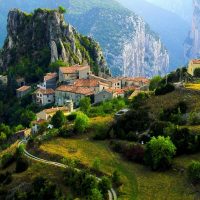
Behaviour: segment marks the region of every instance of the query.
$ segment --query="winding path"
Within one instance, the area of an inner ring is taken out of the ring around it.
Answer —
[[[37,156],[31,155],[25,148],[24,150],[24,155],[29,158],[29,159],[34,160],[38,162],[43,163],[54,166],[62,168],[66,168],[70,167],[61,163],[50,161],[36,157]],[[109,190],[108,191],[109,200],[117,200],[117,195],[114,189],[112,188]],[[23,139],[25,140],[23,140],[18,143],[18,147],[22,144],[26,144],[27,142],[27,140]],[[81,171],[81,170],[77,168],[73,168],[78,172]],[[100,178],[96,177],[98,180],[98,181],[102,180]],[[91,176],[93,176],[92,174]]]

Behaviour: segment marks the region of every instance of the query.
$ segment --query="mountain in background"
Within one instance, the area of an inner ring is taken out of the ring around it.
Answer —
[[[66,15],[66,19],[80,32],[84,34],[92,37],[99,42],[103,50],[106,59],[111,69],[111,71],[114,75],[135,76],[143,76],[150,77],[158,74],[163,75],[168,71],[169,61],[169,56],[167,51],[160,39],[149,27],[142,18],[136,15],[113,0],[68,0],[64,1],[60,0],[44,0],[40,1],[36,0],[1,0],[0,7],[0,17],[4,25],[3,30],[4,34],[1,40],[5,38],[5,27],[7,12],[12,8],[18,8],[29,12],[38,7],[45,8],[56,8],[61,5],[68,9],[69,13]]]
[[[194,0],[193,3],[193,11],[192,26],[191,30],[186,40],[185,39],[184,50],[184,54],[185,60],[187,63],[190,59],[195,58],[200,58],[200,0]]]
[[[183,19],[189,24],[191,23],[193,9],[192,8],[192,1],[194,0],[147,0],[147,1],[164,9],[172,12],[179,16]],[[131,0],[129,1],[133,1],[135,0]]]
[[[179,16],[175,14],[174,13],[157,6],[152,3],[150,3],[146,0],[118,0],[122,5],[137,13],[139,15],[143,17],[144,19],[156,33],[158,33],[165,46],[166,46],[169,52],[170,58],[170,70],[174,70],[178,66],[184,65],[183,44],[184,41],[189,31],[190,27],[185,20],[184,20]]]

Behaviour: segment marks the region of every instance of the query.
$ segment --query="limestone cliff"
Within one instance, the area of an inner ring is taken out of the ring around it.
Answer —
[[[96,39],[100,43],[107,61],[111,69],[111,71],[114,75],[135,76],[142,76],[151,77],[155,75],[163,75],[167,73],[169,65],[169,55],[166,49],[160,39],[155,33],[151,31],[149,27],[142,18],[127,10],[125,8],[116,10],[114,9],[104,9],[94,8],[83,14],[68,15],[67,18],[78,30],[84,34],[90,35]]]
[[[185,60],[187,63],[189,59],[194,58],[200,58],[200,0],[193,0],[193,5],[194,9],[192,23],[192,27],[187,39],[186,40],[184,46],[184,54]]]
[[[35,13],[28,14],[20,11],[16,9],[13,10],[8,13],[7,28],[8,33],[0,57],[0,68],[3,68],[3,70],[7,70],[10,66],[14,66],[19,63],[20,59],[27,58],[35,63],[40,66],[47,65],[56,61],[61,60],[69,64],[78,64],[86,63],[90,64],[96,73],[99,69],[103,71],[106,67],[106,63],[102,53],[101,49],[98,44],[92,39],[88,37],[85,37],[80,34],[69,24],[64,21],[64,15],[57,10],[52,10],[38,9],[33,12]]]

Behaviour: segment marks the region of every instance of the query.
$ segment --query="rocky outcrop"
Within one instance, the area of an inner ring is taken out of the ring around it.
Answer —
[[[194,58],[200,58],[200,0],[193,0],[193,5],[194,9],[192,23],[192,27],[187,39],[186,40],[184,46],[184,54],[185,60],[187,63],[189,59]]]
[[[30,60],[39,66],[48,65],[59,60],[61,60],[70,65],[73,64],[78,64],[87,63],[93,66],[93,70],[98,71],[97,69],[100,69],[100,71],[105,71],[104,68],[106,68],[106,63],[102,53],[101,49],[98,44],[92,39],[81,35],[69,24],[64,21],[64,15],[57,10],[51,10],[39,9],[35,10],[33,14],[28,14],[15,9],[8,13],[7,30],[8,34],[4,44],[3,49],[0,56],[0,66],[3,70],[7,70],[9,66],[14,66],[19,63],[20,60],[25,58]]]
[[[93,37],[98,40],[102,47],[104,54],[109,65],[111,69],[112,74],[120,76],[122,75],[131,77],[136,76],[140,76],[151,77],[155,75],[163,75],[167,73],[169,65],[169,57],[168,53],[166,49],[159,38],[155,33],[151,31],[149,27],[142,18],[123,8],[118,10],[104,9],[99,9],[95,8],[82,15],[70,15],[66,17],[79,31],[89,35]]]

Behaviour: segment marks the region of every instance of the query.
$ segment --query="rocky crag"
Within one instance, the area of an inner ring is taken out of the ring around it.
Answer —
[[[192,27],[190,32],[185,42],[184,47],[184,57],[186,62],[187,62],[192,58],[200,58],[200,0],[193,0],[193,5],[194,9],[192,21]]]
[[[99,44],[89,37],[85,37],[80,34],[69,24],[64,21],[64,17],[63,13],[58,10],[54,10],[38,9],[33,12],[35,13],[28,14],[20,11],[20,10],[15,9],[10,11],[8,15],[7,26],[7,32],[8,32],[2,51],[0,55],[0,67],[3,71],[7,70],[10,66],[14,66],[20,62],[20,60],[25,58],[30,60],[40,66],[47,65],[56,61],[61,60],[66,63],[70,65],[75,64],[81,64],[85,63],[90,64],[95,72],[100,71],[105,71],[106,63],[102,52]]]

